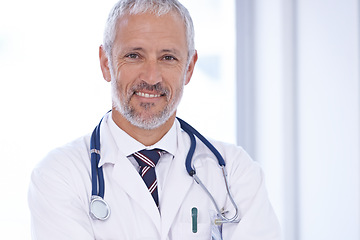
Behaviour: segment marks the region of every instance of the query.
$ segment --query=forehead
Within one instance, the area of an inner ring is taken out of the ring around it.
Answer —
[[[117,43],[126,44],[147,44],[152,45],[167,44],[187,48],[186,41],[186,31],[183,19],[175,12],[172,12],[159,16],[150,13],[146,13],[131,15],[125,15],[119,18],[116,25],[116,29],[115,46]]]

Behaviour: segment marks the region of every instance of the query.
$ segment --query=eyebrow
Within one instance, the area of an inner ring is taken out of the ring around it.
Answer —
[[[162,52],[164,52],[169,53],[167,52],[178,54],[178,51],[175,49],[164,49],[162,50],[160,51]]]
[[[130,51],[143,51],[143,48],[141,47],[135,47],[133,48],[128,48],[125,50]]]
[[[140,47],[128,47],[130,48],[126,48],[125,51],[145,51],[144,48]],[[180,52],[174,48],[170,48],[172,49],[163,49],[159,52],[167,52],[174,53],[176,54]]]

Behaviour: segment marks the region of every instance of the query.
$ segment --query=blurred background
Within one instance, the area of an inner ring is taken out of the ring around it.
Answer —
[[[335,240],[339,239],[360,240],[360,115],[360,39],[359,35],[360,5],[358,0],[181,0],[191,13],[195,26],[195,41],[199,59],[191,82],[186,87],[178,115],[190,123],[206,136],[242,145],[264,169],[269,195],[282,225],[285,240]],[[27,1],[23,0],[11,1],[2,0],[0,4],[0,85],[1,126],[0,143],[2,154],[0,181],[1,190],[0,221],[0,231],[3,239],[30,239],[30,223],[27,202],[27,190],[32,169],[49,151],[93,130],[102,116],[111,106],[110,85],[103,80],[98,61],[98,48],[102,41],[103,30],[107,15],[115,0],[92,1],[78,0],[49,1],[41,0]]]

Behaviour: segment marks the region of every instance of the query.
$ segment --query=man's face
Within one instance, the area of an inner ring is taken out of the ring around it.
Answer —
[[[191,61],[190,68],[188,66],[188,51],[184,24],[180,17],[174,14],[168,14],[158,17],[151,14],[141,14],[137,15],[128,15],[119,19],[117,26],[117,30],[112,52],[112,65],[110,68],[112,87],[112,94],[114,108],[130,122],[136,126],[145,129],[153,129],[158,127],[167,121],[175,112],[182,95],[184,85],[188,83],[191,77],[193,66],[197,60]]]

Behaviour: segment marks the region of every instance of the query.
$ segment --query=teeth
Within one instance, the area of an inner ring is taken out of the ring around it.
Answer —
[[[160,95],[152,94],[145,93],[141,92],[136,92],[136,95],[147,98],[151,98],[160,97]]]

